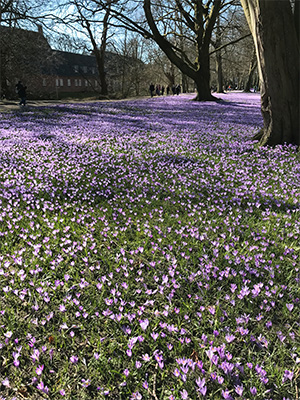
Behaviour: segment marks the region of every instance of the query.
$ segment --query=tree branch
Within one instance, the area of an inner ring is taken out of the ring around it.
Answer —
[[[182,3],[178,0],[176,0],[176,4],[179,10],[183,16],[186,22],[188,27],[194,32],[195,32],[195,19],[191,18],[190,14],[183,8]]]
[[[252,34],[250,33],[248,34],[247,34],[239,38],[228,43],[224,44],[221,46],[215,49],[209,53],[211,55],[217,52],[226,47],[234,44],[250,36],[252,36]],[[212,44],[214,45],[213,41]]]

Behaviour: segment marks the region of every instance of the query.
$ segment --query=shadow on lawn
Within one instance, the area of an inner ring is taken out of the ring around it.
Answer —
[[[33,119],[35,124],[46,125],[52,129],[67,128],[78,123],[84,124],[92,118],[97,121],[100,127],[115,129],[119,128],[131,130],[144,130],[158,132],[162,130],[199,130],[216,128],[221,131],[230,125],[245,126],[256,128],[262,125],[262,120],[259,104],[245,104],[223,99],[219,102],[197,102],[188,98],[169,96],[155,99],[145,99],[129,101],[86,103],[42,106],[31,108],[27,111],[15,111],[13,115],[21,122],[30,124]]]
[[[21,127],[29,130],[32,139],[60,143],[67,147],[73,144],[71,136],[66,137],[63,129],[68,129],[71,135],[73,127],[80,127],[92,120],[106,131],[106,135],[116,136],[123,132],[136,134],[140,131],[144,134],[166,132],[176,133],[181,130],[195,132],[202,130],[216,136],[216,140],[221,140],[217,137],[219,133],[231,135],[229,129],[232,125],[245,130],[243,126],[256,128],[262,121],[259,104],[244,104],[239,101],[222,101],[217,103],[211,102],[200,103],[187,98],[183,99],[171,96],[164,98],[128,101],[74,104],[35,107],[26,111],[17,111],[12,114]],[[98,203],[116,198],[122,194],[123,189],[110,184],[102,192],[100,188],[94,188],[90,194],[91,198],[87,201]],[[157,154],[157,158],[162,160],[166,167],[195,165],[199,164],[199,159],[166,153],[168,154]],[[298,208],[295,204],[262,196],[256,200],[260,204],[260,208],[283,212]],[[253,195],[246,195],[242,198],[236,198],[230,194],[226,204],[245,210],[253,203]],[[214,188],[209,189],[202,187],[195,189],[195,195],[193,201],[203,200],[209,197],[218,198],[218,193],[214,193]],[[68,199],[60,193],[59,202],[69,201],[73,194],[72,189],[79,183],[75,181],[62,188],[71,195]],[[177,200],[176,194],[167,187],[163,187],[161,195],[166,197],[170,196]],[[47,190],[42,190],[38,197],[47,195]],[[76,143],[76,145],[86,147],[85,143]],[[235,154],[240,151],[244,153],[246,149],[236,150]],[[125,196],[128,190],[124,188]],[[37,124],[41,129],[36,129]],[[114,175],[113,169],[110,176]],[[101,159],[102,154],[98,153]],[[146,190],[151,191],[151,187]]]

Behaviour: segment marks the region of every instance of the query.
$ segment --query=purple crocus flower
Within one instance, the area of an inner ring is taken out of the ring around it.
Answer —
[[[37,389],[38,389],[44,393],[47,394],[49,393],[49,389],[48,387],[44,385],[43,381],[39,381],[41,382],[37,385]]]
[[[147,328],[149,324],[149,320],[147,319],[143,320],[140,320],[140,322],[139,320],[141,328],[145,331]]]
[[[78,363],[79,358],[75,355],[72,355],[70,358],[70,362],[74,364]]]

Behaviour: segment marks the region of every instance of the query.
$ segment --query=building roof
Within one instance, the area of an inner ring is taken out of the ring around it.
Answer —
[[[2,25],[0,27],[0,44],[2,48],[7,45],[11,47],[13,46],[28,47],[36,47],[34,48],[40,47],[43,51],[47,50],[51,50],[51,48],[41,29],[37,31],[28,30],[16,27],[10,27]]]
[[[0,26],[0,48],[13,56],[14,67],[15,71],[24,69],[29,73],[66,77],[85,77],[89,78],[98,76],[98,68],[96,58],[93,54],[82,54],[52,49],[44,35],[41,27],[36,31],[27,30],[19,28],[13,28],[5,26]],[[112,52],[105,52],[105,69],[108,76],[120,75],[121,66],[125,63],[132,63],[131,57],[125,57]]]
[[[95,75],[97,72],[97,67],[96,58],[92,55],[86,55],[75,53],[67,52],[63,51],[53,50],[54,56],[57,62],[53,72],[60,76],[74,76],[91,75]]]

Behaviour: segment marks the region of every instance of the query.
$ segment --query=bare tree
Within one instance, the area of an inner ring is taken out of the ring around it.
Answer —
[[[221,6],[222,0],[198,0],[193,2],[186,0],[168,0],[151,2],[151,0],[135,1],[119,0],[97,0],[100,5],[106,8],[108,3],[112,3],[114,6],[112,12],[115,18],[119,21],[119,25],[129,30],[134,31],[142,35],[146,38],[154,40],[171,62],[185,75],[189,77],[194,81],[197,91],[197,100],[215,100],[210,91],[209,47],[213,28],[219,11]],[[137,18],[132,17],[137,14]],[[140,5],[143,5],[142,11]],[[142,17],[141,10],[144,14]],[[186,44],[182,47],[183,42]]]
[[[98,70],[100,82],[100,93],[103,97],[108,95],[108,87],[106,78],[105,65],[105,53],[107,45],[108,37],[109,22],[111,10],[111,5],[109,2],[106,9],[99,8],[95,3],[78,0],[73,0],[72,4],[73,3],[77,11],[78,19],[81,25],[86,31],[92,45],[93,50],[97,63]],[[92,26],[95,21],[97,26],[101,25],[101,32],[100,44],[98,45]],[[95,16],[100,14],[101,15],[100,19]]]
[[[0,23],[2,24],[4,23],[10,25],[10,26],[18,21],[28,18],[29,12],[34,6],[33,2],[20,1],[16,0],[0,0]]]
[[[172,64],[181,71],[183,78],[188,77],[192,80],[197,91],[197,95],[196,100],[217,100],[211,95],[210,84],[210,48],[212,40],[212,35],[219,12],[237,4],[237,0],[199,0],[195,1],[183,0],[158,0],[154,1],[148,0],[139,1],[117,0],[96,0],[101,6],[106,7],[108,3],[113,3],[112,13],[121,26],[127,29],[132,30],[155,42],[168,58]],[[143,5],[143,16],[141,13],[141,5]],[[223,43],[221,49],[229,44]],[[132,18],[135,14],[139,18]]]
[[[147,57],[145,53],[149,51],[148,44],[145,39],[141,38],[137,34],[125,31],[125,33],[115,44],[114,48],[116,53],[120,55],[120,72],[122,77],[121,82],[121,86],[120,88],[122,97],[127,97],[131,95],[139,96],[146,89],[145,84],[145,63],[141,60]]]
[[[295,2],[293,9],[290,0],[241,0],[242,5],[254,40],[258,63],[258,68],[260,80],[261,100],[261,106],[264,123],[264,128],[258,137],[261,145],[272,145],[288,143],[300,144],[299,125],[299,38],[296,33],[299,28],[299,18],[296,14],[299,10],[299,2]]]
[[[218,93],[223,91],[224,86],[231,85],[242,87],[249,71],[244,67],[250,63],[248,44],[253,43],[249,29],[246,22],[240,2],[236,0],[232,0],[223,4],[219,14],[211,42],[213,48],[210,52],[212,63],[215,61],[216,68],[212,76],[212,85],[215,86]]]
[[[107,7],[103,8],[97,1],[77,0],[67,0],[62,2],[58,0],[58,5],[56,5],[52,11],[51,19],[55,24],[59,24],[64,27],[73,31],[72,39],[67,37],[68,40],[63,42],[63,45],[67,45],[73,47],[79,44],[77,51],[79,50],[93,53],[96,59],[100,83],[100,94],[104,96],[108,96],[108,87],[105,66],[105,57],[107,45],[110,38],[109,34],[110,18],[110,2],[105,3]]]
[[[150,0],[144,0],[143,6],[146,18],[154,39],[163,52],[165,53],[172,63],[178,67],[183,73],[193,79],[197,90],[197,95],[196,100],[212,100],[215,98],[211,95],[210,86],[210,69],[209,48],[213,29],[219,12],[221,7],[221,0],[208,0],[205,4],[201,1],[196,1],[192,3],[176,0],[175,4],[182,16],[182,20],[191,33],[195,47],[195,59],[191,60],[185,52],[167,39],[167,35],[161,32],[159,21],[156,21],[152,12]]]

